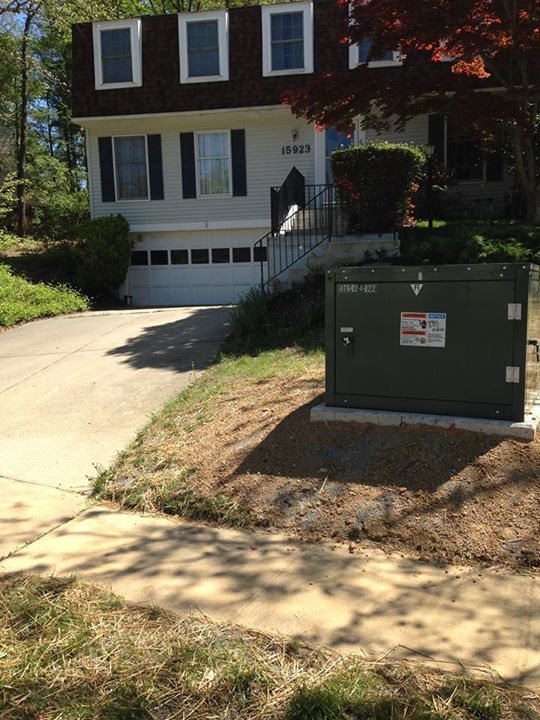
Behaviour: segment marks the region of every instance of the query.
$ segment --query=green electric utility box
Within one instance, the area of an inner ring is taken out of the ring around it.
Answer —
[[[326,281],[326,405],[331,406],[465,416],[522,421],[540,399],[540,267],[529,264],[508,264],[344,268],[328,270]]]

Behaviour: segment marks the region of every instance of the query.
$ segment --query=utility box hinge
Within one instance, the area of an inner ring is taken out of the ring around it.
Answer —
[[[522,320],[522,303],[508,303],[508,320]]]
[[[511,366],[506,366],[506,383],[519,383],[520,377],[520,368],[516,366],[517,367]]]

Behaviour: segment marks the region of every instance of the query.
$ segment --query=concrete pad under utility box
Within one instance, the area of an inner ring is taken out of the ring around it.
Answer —
[[[418,425],[434,426],[449,429],[457,429],[486,434],[512,437],[527,441],[534,441],[540,419],[540,406],[536,406],[531,414],[526,415],[523,422],[441,415],[373,410],[353,408],[332,407],[320,404],[311,409],[310,416],[310,422],[352,422],[385,426]]]

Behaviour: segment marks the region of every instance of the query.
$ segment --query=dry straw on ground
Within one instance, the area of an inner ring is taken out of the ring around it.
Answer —
[[[274,637],[235,626],[219,625],[203,617],[179,618],[154,608],[129,607],[109,592],[69,579],[4,576],[0,581],[0,720],[166,720],[195,718],[199,720],[487,720],[539,720],[539,699],[533,692],[493,684],[486,673],[480,679],[452,674],[410,662],[392,662],[386,657],[373,662],[365,658],[343,658],[330,651],[285,638]]]

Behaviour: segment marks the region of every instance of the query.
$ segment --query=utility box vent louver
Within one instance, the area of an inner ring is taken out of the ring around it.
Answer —
[[[528,264],[488,264],[468,266],[373,267],[328,270],[326,288],[326,339],[327,349],[326,404],[331,406],[468,416],[521,421],[539,400],[540,378],[540,267]]]

